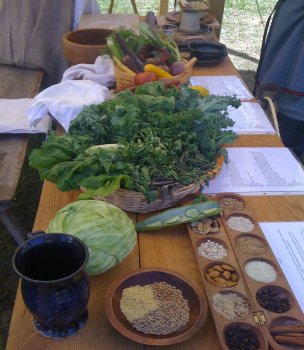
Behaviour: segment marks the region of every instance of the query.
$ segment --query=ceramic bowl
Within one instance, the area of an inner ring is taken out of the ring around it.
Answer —
[[[63,49],[65,58],[73,65],[82,63],[86,63],[90,64],[94,63],[96,58],[100,55],[108,53],[106,42],[107,37],[112,34],[112,30],[108,29],[96,28],[89,28],[87,29],[81,29],[73,31],[66,33],[63,37]]]
[[[209,42],[204,41],[200,40],[192,40],[188,42],[188,48],[189,52],[199,60],[204,60],[208,59],[209,60],[213,59],[214,60],[227,55],[227,50],[225,45],[224,44]]]
[[[109,320],[113,327],[124,336],[138,343],[149,345],[162,346],[176,344],[186,340],[193,336],[203,325],[207,316],[207,303],[205,298],[199,289],[189,280],[174,271],[160,268],[143,268],[130,273],[114,281],[108,290],[106,297],[106,313]],[[126,288],[137,285],[141,286],[154,283],[155,282],[165,282],[173,286],[182,291],[183,297],[187,300],[190,311],[190,315],[188,323],[175,332],[165,335],[160,335],[146,334],[135,329],[123,314],[120,308],[120,300],[122,296],[122,291]]]

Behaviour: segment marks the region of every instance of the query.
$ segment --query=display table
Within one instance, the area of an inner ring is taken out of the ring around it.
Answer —
[[[129,256],[119,265],[100,275],[90,278],[92,290],[89,305],[89,318],[85,328],[74,337],[58,341],[46,338],[35,332],[30,314],[24,305],[19,288],[16,298],[7,345],[7,350],[14,350],[18,349],[27,350],[92,350],[99,349],[108,350],[155,349],[155,347],[141,345],[133,342],[124,337],[112,328],[105,315],[105,294],[111,282],[118,277],[140,267],[161,267],[174,270],[188,277],[202,290],[204,290],[202,282],[186,227],[186,225],[154,232],[138,233],[138,244]],[[257,221],[289,221],[301,220],[304,210],[304,196],[253,196],[247,198],[249,204],[255,211],[255,217]],[[43,188],[34,228],[34,230],[45,230],[49,222],[60,208],[72,201],[77,200],[78,196],[78,191],[62,193],[51,183],[45,182]],[[181,344],[161,347],[165,349],[184,350],[221,350],[210,311],[206,323],[195,336]],[[280,139],[275,135],[243,135],[232,146],[268,146],[277,147],[282,146]],[[222,64],[211,68],[195,68],[192,75],[239,75],[230,61],[227,57]],[[129,214],[134,221],[143,219],[142,215]]]

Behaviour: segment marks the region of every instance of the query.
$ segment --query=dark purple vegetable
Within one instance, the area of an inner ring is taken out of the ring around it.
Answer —
[[[139,73],[140,71],[132,58],[128,55],[127,55],[123,57],[122,62],[123,64],[136,73]]]
[[[146,15],[146,22],[150,28],[153,28],[156,24],[156,17],[153,11],[148,11]]]
[[[127,45],[123,39],[121,38],[119,34],[115,33],[115,37],[124,53],[134,60],[134,62],[139,70],[139,72],[144,72],[144,64],[136,55]]]

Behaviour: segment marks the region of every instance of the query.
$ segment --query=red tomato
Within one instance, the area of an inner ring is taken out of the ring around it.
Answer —
[[[134,78],[134,81],[135,85],[141,85],[146,83],[149,82],[157,81],[158,79],[157,75],[155,73],[149,72],[140,72],[142,73],[137,73]]]

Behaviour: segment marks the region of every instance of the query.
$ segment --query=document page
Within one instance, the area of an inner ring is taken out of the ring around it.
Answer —
[[[304,312],[304,222],[272,222],[270,223],[259,223],[260,226],[287,280],[303,312]]]
[[[302,166],[288,149],[283,147],[260,147],[255,148],[245,147],[239,148],[228,148],[228,163],[223,165],[219,175],[214,179],[210,181],[208,186],[203,189],[203,193],[210,194],[214,194],[224,192],[232,192],[249,195],[265,194],[269,195],[274,194],[294,194],[304,193],[304,171]]]
[[[236,109],[235,107],[229,106],[228,111],[228,115],[235,123],[231,129],[239,134],[274,134],[275,131],[263,109],[258,103],[254,102],[242,102],[240,107]]]
[[[207,88],[212,95],[227,96],[235,96],[240,99],[246,100],[251,99],[255,99],[251,93],[241,80],[236,76],[190,76],[190,83],[193,85],[198,85]]]

